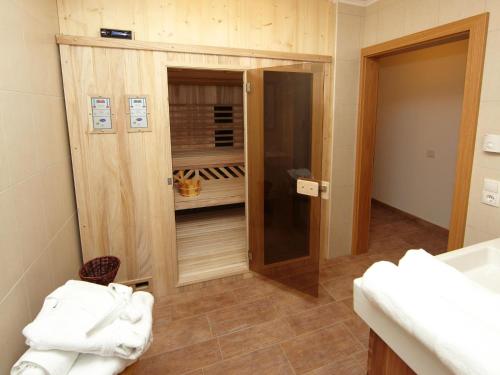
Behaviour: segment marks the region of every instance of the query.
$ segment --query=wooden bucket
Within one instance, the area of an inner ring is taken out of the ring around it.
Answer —
[[[183,181],[178,182],[177,187],[179,192],[181,196],[190,197],[198,196],[200,194],[201,190],[201,183],[199,179],[185,179],[185,178],[181,180]]]

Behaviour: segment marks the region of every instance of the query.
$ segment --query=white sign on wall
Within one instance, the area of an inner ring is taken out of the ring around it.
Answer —
[[[112,128],[112,123],[111,102],[110,98],[102,97],[92,97],[91,100],[92,129],[96,131],[111,130]]]
[[[130,129],[138,131],[145,130],[149,129],[148,118],[148,101],[146,96],[135,96],[133,97],[128,97],[128,105],[130,121]]]

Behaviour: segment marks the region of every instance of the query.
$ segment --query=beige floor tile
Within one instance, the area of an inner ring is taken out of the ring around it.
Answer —
[[[333,299],[327,291],[321,286],[319,286],[318,297],[314,297],[308,294],[286,290],[274,293],[270,297],[274,303],[277,311],[280,316],[285,316],[295,314],[298,312],[333,302]]]
[[[205,342],[193,345],[187,347],[148,358],[144,358],[128,368],[125,374],[130,375],[151,375],[155,374],[162,375],[179,375],[187,373],[215,363],[221,360],[221,356],[217,340],[213,339]]]
[[[272,300],[268,297],[250,303],[238,305],[224,309],[214,311],[208,314],[207,315],[214,335],[217,336],[230,333],[272,320],[276,319],[278,316]]]
[[[229,374],[234,375],[294,375],[293,371],[288,362],[283,352],[279,346],[274,346],[272,347],[253,352],[249,354],[232,358],[203,369],[204,375],[225,375]]]
[[[206,313],[229,306],[234,305],[238,302],[231,291],[212,295],[200,296],[199,298],[186,302],[168,305],[162,310],[156,310],[157,316],[175,320]]]
[[[307,373],[307,375],[366,375],[365,367],[361,366],[358,361],[353,355],[349,357],[329,364],[320,368]]]
[[[368,349],[369,333],[369,328],[367,324],[360,318],[355,314],[354,317],[346,322],[345,325],[358,341],[362,344],[364,348]]]
[[[341,323],[330,327],[305,335],[281,344],[287,357],[292,365],[297,374],[303,374],[307,372],[324,366],[332,362],[345,359],[352,354],[362,350],[362,346],[353,338],[345,326]]]
[[[245,354],[262,348],[270,346],[294,337],[294,333],[287,322],[283,320],[275,320],[262,324],[258,325],[226,335],[219,337],[219,342],[222,354],[224,359],[239,355]]]
[[[290,326],[296,335],[300,335],[306,333],[347,320],[352,319],[354,315],[351,309],[341,302],[335,302],[325,305],[296,314],[290,316],[286,318]]]
[[[356,278],[353,276],[338,276],[324,282],[322,284],[335,300],[338,301],[345,299],[352,298],[353,292],[353,280]]]
[[[212,338],[212,334],[206,315],[196,316],[196,317],[177,320],[164,324],[160,323],[155,325],[154,330],[154,344],[148,351],[144,357],[149,357],[166,352],[171,351],[208,340]]]

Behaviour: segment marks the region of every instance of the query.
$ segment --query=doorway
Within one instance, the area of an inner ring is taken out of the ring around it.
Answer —
[[[370,248],[423,248],[435,255],[446,251],[453,193],[459,129],[462,106],[468,41],[462,40],[380,58],[379,82],[372,197],[369,244]]]
[[[460,121],[451,208],[447,249],[450,250],[462,247],[463,243],[474,148],[477,123],[488,19],[487,13],[462,20],[363,49],[361,59],[360,96],[356,161],[352,253],[356,255],[368,251],[374,175],[374,158],[376,146],[376,133],[381,61],[385,57],[457,41],[464,40],[468,41],[464,85],[464,93]]]

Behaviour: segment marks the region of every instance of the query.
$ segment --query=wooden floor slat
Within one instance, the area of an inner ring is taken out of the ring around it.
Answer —
[[[219,209],[215,211],[194,213],[177,215],[176,221],[179,276],[179,283],[183,285],[191,283],[244,272],[248,270],[246,232],[245,208],[237,208]]]

